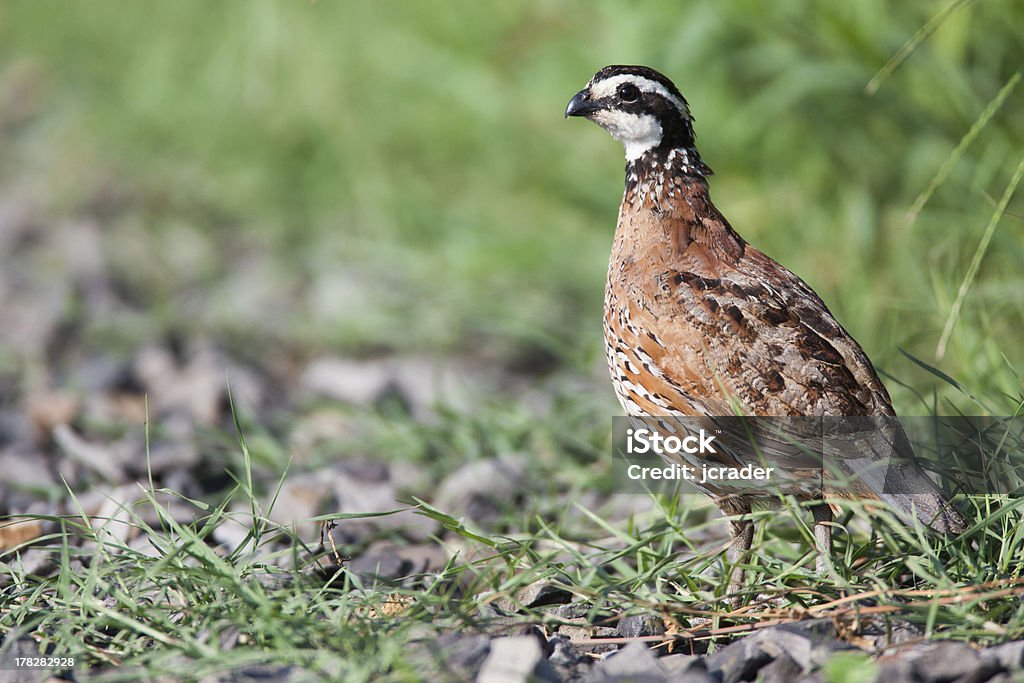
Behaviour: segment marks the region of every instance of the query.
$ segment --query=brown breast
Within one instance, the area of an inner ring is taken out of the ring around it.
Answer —
[[[663,177],[630,185],[623,198],[606,281],[604,322],[606,354],[616,394],[628,416],[717,416],[741,414],[759,416],[838,415],[893,415],[889,398],[860,347],[835,320],[818,296],[798,277],[743,241],[709,200],[706,181],[697,177]],[[804,496],[809,472],[801,468],[783,468],[776,483],[788,492]],[[724,483],[707,490],[719,496],[732,492]],[[726,464],[747,464],[734,458]]]

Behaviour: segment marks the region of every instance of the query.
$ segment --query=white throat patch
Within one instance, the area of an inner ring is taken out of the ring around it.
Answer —
[[[613,137],[624,144],[626,160],[632,161],[638,158],[661,143],[663,131],[659,122],[653,115],[645,114],[633,114],[615,110],[603,110],[596,113],[591,117],[593,121],[605,128]]]

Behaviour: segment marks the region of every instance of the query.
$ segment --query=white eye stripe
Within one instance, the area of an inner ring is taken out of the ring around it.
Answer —
[[[599,81],[591,86],[591,93],[592,99],[601,99],[615,94],[619,86],[625,83],[630,83],[636,86],[640,91],[658,94],[671,102],[681,113],[688,114],[688,110],[684,102],[659,82],[640,76],[629,74],[623,74]]]

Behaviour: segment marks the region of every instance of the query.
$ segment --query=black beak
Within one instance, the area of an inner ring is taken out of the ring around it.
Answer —
[[[572,116],[587,116],[599,110],[601,107],[589,99],[589,89],[583,89],[574,95],[567,106],[564,113],[565,118]]]

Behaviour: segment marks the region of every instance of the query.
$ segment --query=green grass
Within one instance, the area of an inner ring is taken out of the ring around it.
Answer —
[[[816,575],[806,510],[789,498],[780,500],[780,512],[765,510],[753,514],[760,523],[740,610],[725,599],[720,541],[693,541],[725,523],[710,517],[703,497],[659,498],[651,510],[625,521],[572,503],[571,488],[580,476],[554,475],[554,491],[525,497],[523,507],[507,507],[500,523],[506,531],[482,530],[419,501],[417,510],[440,523],[439,542],[464,548],[444,568],[400,583],[365,584],[334,565],[334,549],[320,548],[270,520],[274,485],[261,495],[251,493],[252,481],[266,481],[274,468],[256,465],[243,438],[239,440],[237,486],[215,505],[182,499],[172,491],[149,489],[128,510],[118,510],[110,519],[48,518],[54,531],[31,546],[50,554],[58,570],[44,579],[22,569],[19,548],[0,557],[0,574],[10,583],[3,591],[0,627],[7,634],[32,634],[54,652],[106,670],[101,680],[135,680],[169,668],[184,680],[259,663],[301,667],[313,676],[347,680],[423,680],[460,680],[434,656],[433,639],[447,632],[507,632],[516,624],[537,623],[553,631],[569,621],[549,608],[497,607],[526,585],[545,580],[570,592],[590,624],[612,624],[624,613],[654,613],[675,626],[682,649],[705,646],[781,620],[823,615],[849,625],[900,619],[918,624],[926,637],[955,638],[984,645],[1024,637],[1024,608],[1021,604],[1024,499],[972,498],[971,531],[957,539],[940,539],[883,511],[870,512],[871,526],[848,523],[865,512],[854,502],[836,538],[836,576]],[[234,549],[213,541],[211,531],[229,517],[252,531]],[[127,543],[121,533],[131,526],[148,541],[142,548]],[[829,664],[830,676],[841,677],[848,661]],[[318,519],[345,524],[352,516],[333,514]],[[542,457],[532,455],[531,466],[544,471]]]
[[[965,276],[1021,154],[1021,92],[1012,89],[992,112],[985,109],[1016,76],[1024,52],[1012,28],[1021,22],[1021,7],[1009,1],[973,2],[943,15],[933,33],[873,82],[882,67],[943,5],[872,0],[848,7],[825,1],[785,0],[768,11],[749,1],[699,2],[680,10],[658,3],[520,3],[500,9],[462,1],[443,12],[422,3],[358,6],[330,3],[173,3],[154,8],[101,2],[81,7],[31,0],[8,2],[0,12],[0,83],[19,113],[0,142],[3,180],[27,191],[58,218],[97,215],[109,237],[111,263],[150,317],[140,330],[85,320],[94,343],[133,345],[156,329],[209,329],[226,338],[367,350],[428,348],[506,358],[534,348],[581,368],[598,358],[601,285],[622,179],[621,151],[598,128],[560,119],[564,103],[599,66],[611,62],[650,63],[674,77],[692,102],[702,152],[714,169],[713,196],[741,234],[809,280],[882,368],[921,390],[934,384],[901,358],[898,347],[931,361],[963,281],[970,280],[941,368],[986,393],[1020,393],[1021,351],[1011,340],[1023,323],[1021,201],[1011,198],[971,279]],[[898,407],[912,411],[909,394],[896,390]],[[238,282],[229,277],[243,267],[253,275]]]
[[[977,496],[965,499],[971,530],[956,539],[939,538],[883,510],[864,511],[858,502],[849,502],[835,537],[835,576],[817,575],[806,506],[788,497],[754,513],[758,529],[739,608],[726,599],[724,578],[731,570],[720,553],[726,522],[711,514],[704,496],[658,497],[646,511],[624,517],[613,497],[598,496],[588,507],[581,493],[608,487],[610,456],[606,424],[573,402],[556,400],[548,418],[524,419],[512,404],[482,406],[479,416],[448,412],[428,426],[393,411],[357,413],[366,427],[356,447],[408,462],[428,463],[428,476],[435,480],[467,459],[515,451],[526,453],[531,475],[519,497],[504,501],[499,517],[482,527],[419,500],[430,487],[407,493],[396,508],[411,506],[438,523],[434,541],[455,551],[446,567],[399,582],[367,584],[335,566],[335,559],[359,555],[368,543],[335,549],[271,520],[276,492],[288,466],[267,455],[284,448],[272,435],[223,435],[234,447],[210,452],[236,483],[219,501],[194,501],[150,484],[133,504],[108,518],[44,517],[53,533],[0,555],[0,630],[7,634],[31,634],[53,651],[105,670],[100,680],[133,680],[171,667],[184,680],[258,664],[302,667],[312,676],[349,680],[423,680],[461,680],[434,653],[433,640],[443,633],[508,632],[517,624],[540,624],[552,632],[570,620],[549,608],[510,609],[502,605],[524,587],[543,580],[569,591],[588,624],[612,624],[625,613],[653,613],[674,626],[682,650],[708,647],[781,620],[825,616],[847,625],[907,620],[920,626],[924,637],[960,639],[983,645],[1024,637],[1024,564],[1024,498]],[[238,546],[213,539],[213,530],[230,519],[250,532]],[[57,569],[36,577],[21,563],[24,552],[47,553]],[[345,523],[371,515],[332,513],[313,521]],[[842,680],[847,663],[829,664],[830,675]],[[128,528],[146,540],[142,545],[125,541]],[[382,530],[375,538],[402,539]]]

